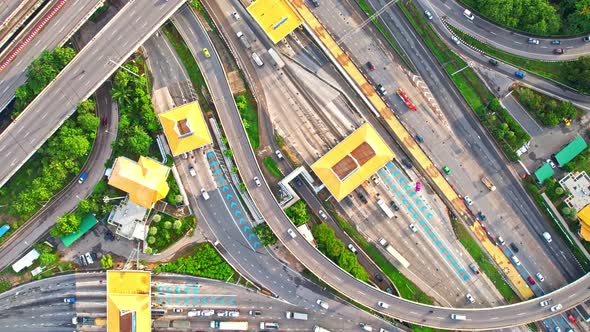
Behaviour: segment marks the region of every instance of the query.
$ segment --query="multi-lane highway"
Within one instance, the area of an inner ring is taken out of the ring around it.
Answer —
[[[4,70],[0,71],[0,113],[14,97],[16,88],[21,85],[26,81],[26,72],[27,66],[45,50],[50,50],[65,43],[69,38],[86,20],[92,13],[102,2],[102,0],[73,0],[67,1],[57,13],[33,39],[20,51],[18,55]]]
[[[590,42],[585,42],[582,37],[556,38],[539,38],[535,36],[532,37],[539,40],[539,45],[530,44],[526,41],[532,36],[523,33],[519,33],[499,26],[476,14],[473,21],[466,18],[463,14],[465,7],[461,5],[455,0],[450,1],[436,0],[418,0],[422,7],[428,9],[434,16],[432,21],[435,25],[442,26],[441,18],[444,17],[452,25],[478,39],[504,51],[529,58],[554,61],[574,59],[580,56],[590,54]],[[554,48],[562,48],[566,51],[561,55],[553,54]],[[550,44],[554,40],[558,40],[562,43],[558,45]]]
[[[137,0],[128,3],[68,65],[58,76],[0,136],[0,164],[8,166],[0,168],[0,185],[4,185],[8,180],[35,152],[47,139],[74,111],[77,104],[90,96],[151,34],[183,4],[182,0],[157,1],[145,0]]]

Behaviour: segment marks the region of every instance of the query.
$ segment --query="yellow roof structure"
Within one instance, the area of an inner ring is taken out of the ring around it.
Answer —
[[[393,153],[375,130],[369,123],[365,123],[312,165],[311,168],[325,185],[332,195],[339,201],[351,192],[380,168],[395,157]]]
[[[289,5],[285,0],[259,0],[252,2],[247,8],[248,11],[269,37],[273,43],[277,43],[290,33],[302,23],[302,21],[294,10]]]
[[[192,102],[173,109],[159,115],[162,126],[173,155],[176,156],[186,152],[191,151],[205,145],[212,143],[212,139],[208,129],[203,115],[197,102]]]
[[[131,201],[150,210],[154,203],[166,196],[169,190],[169,186],[166,182],[170,168],[152,159],[146,157],[140,156],[138,163],[125,157],[119,157],[115,160],[108,184],[128,193]]]
[[[137,271],[127,270],[123,271],[109,270],[107,273],[107,332],[151,332],[151,273],[147,271]]]
[[[586,205],[583,209],[578,212],[577,217],[580,219],[581,223],[580,221],[581,226],[580,233],[582,237],[585,241],[590,241],[590,204]]]

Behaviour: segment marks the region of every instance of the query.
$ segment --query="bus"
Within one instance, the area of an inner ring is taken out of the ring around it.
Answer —
[[[387,252],[389,252],[403,267],[407,268],[411,265],[410,264],[397,250],[390,245],[387,245],[386,248]]]

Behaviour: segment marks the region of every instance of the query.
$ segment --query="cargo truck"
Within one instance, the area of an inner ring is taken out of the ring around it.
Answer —
[[[487,188],[491,191],[495,191],[496,189],[495,185],[493,183],[490,179],[485,176],[483,176],[481,180]]]
[[[270,56],[273,66],[279,69],[285,66],[285,64],[279,55],[274,49],[270,48],[269,50],[268,48],[268,53]]]
[[[387,216],[389,218],[393,218],[394,216],[394,214],[384,201],[381,199],[380,198],[377,202],[377,203],[381,208]]]
[[[390,245],[387,245],[386,247],[386,251],[392,255],[403,267],[408,268],[410,265],[410,263],[394,248]]]
[[[221,330],[243,331],[248,331],[248,322],[246,321],[239,322],[235,321],[219,321],[215,320],[210,322],[210,327],[213,328]]]
[[[286,313],[286,317],[287,319],[304,320],[308,320],[308,315],[304,313],[293,312],[287,311]]]
[[[190,328],[191,326],[191,325],[190,321],[186,320],[175,320],[173,321],[172,322],[172,327],[177,328]]]
[[[242,44],[245,48],[250,50],[251,49],[251,45],[246,36],[240,31],[236,34]]]

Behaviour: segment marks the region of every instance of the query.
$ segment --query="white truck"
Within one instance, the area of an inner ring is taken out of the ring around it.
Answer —
[[[250,50],[251,49],[251,45],[246,36],[240,31],[239,30],[236,35],[242,44],[245,48]]]
[[[314,329],[313,332],[332,332],[329,330],[316,325],[315,327],[314,325]]]
[[[404,267],[407,268],[410,266],[410,263],[394,248],[390,245],[387,245],[385,249],[389,253]]]
[[[286,317],[287,319],[304,320],[308,320],[308,316],[306,313],[302,313],[287,311],[286,313]]]
[[[271,61],[274,67],[275,67],[278,69],[279,69],[285,66],[285,64],[279,55],[273,48],[269,48],[268,51],[269,56],[270,54]]]
[[[213,328],[221,330],[242,331],[247,331],[248,329],[248,322],[246,321],[238,322],[240,321],[219,321],[215,320],[210,322],[210,327]]]
[[[393,218],[394,216],[394,214],[384,201],[381,199],[380,198],[377,202],[377,203],[381,208],[387,216],[389,218]]]

